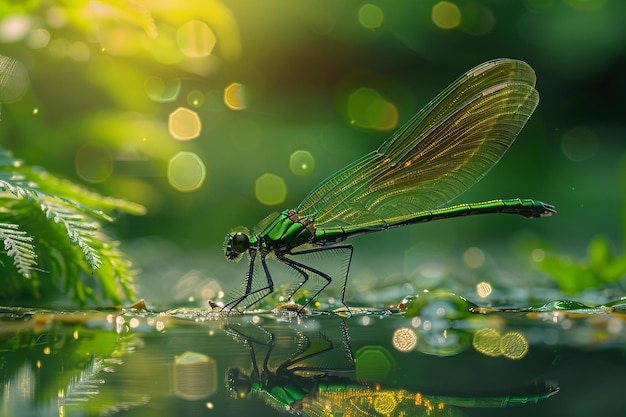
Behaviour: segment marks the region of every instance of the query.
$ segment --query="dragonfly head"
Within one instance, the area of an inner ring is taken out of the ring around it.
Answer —
[[[250,377],[244,372],[240,369],[236,368],[231,368],[227,371],[226,378],[226,384],[227,389],[231,396],[236,399],[241,398],[245,398],[250,392],[252,388],[252,382]]]
[[[234,233],[229,233],[226,238],[224,247],[225,255],[228,260],[234,261],[238,261],[243,253],[244,253],[249,249],[250,245],[250,240],[246,232],[241,231]]]

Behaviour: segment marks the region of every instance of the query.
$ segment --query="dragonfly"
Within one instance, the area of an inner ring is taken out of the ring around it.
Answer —
[[[378,148],[329,176],[310,192],[296,208],[273,214],[258,224],[252,235],[246,230],[228,233],[223,246],[227,260],[238,261],[247,253],[249,257],[249,265],[242,290],[223,305],[222,310],[233,311],[243,305],[244,311],[274,291],[274,283],[267,260],[273,258],[284,264],[299,278],[287,296],[289,300],[314,275],[323,283],[298,309],[298,314],[333,281],[331,275],[304,261],[307,255],[332,254],[345,257],[341,303],[349,311],[344,299],[354,246],[344,241],[356,236],[429,221],[472,215],[494,213],[516,214],[529,218],[549,216],[556,213],[554,206],[534,199],[501,199],[448,206],[449,202],[483,178],[509,148],[533,113],[539,101],[534,70],[525,62],[513,59],[494,59],[481,64],[467,72],[444,90]]]
[[[369,416],[396,416],[417,415],[450,416],[462,415],[453,408],[497,408],[533,404],[550,398],[560,392],[559,384],[551,381],[539,382],[504,392],[491,393],[487,396],[479,395],[469,396],[418,392],[400,387],[385,387],[380,384],[368,385],[367,381],[357,379],[355,362],[345,321],[326,328],[341,330],[341,340],[336,337],[330,337],[318,331],[310,336],[300,332],[292,337],[282,337],[283,341],[294,340],[298,350],[287,355],[276,354],[275,349],[281,336],[261,327],[253,328],[245,327],[238,323],[226,326],[226,332],[248,348],[251,358],[252,369],[248,372],[241,368],[232,367],[227,370],[225,384],[232,399],[239,399],[257,396],[276,409],[301,416],[354,415],[355,410],[359,411],[358,415]],[[258,349],[265,347],[266,354],[262,362],[257,355]],[[341,353],[337,356],[327,357],[337,351]]]

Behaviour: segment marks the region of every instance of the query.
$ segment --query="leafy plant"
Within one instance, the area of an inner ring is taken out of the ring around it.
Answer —
[[[576,261],[567,256],[559,255],[547,255],[542,259],[535,262],[536,266],[555,281],[563,292],[570,295],[575,295],[588,288],[598,288],[617,281],[626,276],[626,254],[615,255],[608,240],[605,236],[597,236],[589,243],[587,260],[581,261]]]
[[[133,281],[134,273],[129,262],[118,249],[119,243],[113,240],[103,231],[101,223],[114,220],[104,211],[119,210],[134,214],[144,214],[145,207],[122,200],[99,195],[69,182],[54,177],[41,168],[27,166],[9,152],[0,148],[0,239],[5,250],[0,252],[0,298],[23,296],[39,297],[61,291],[69,293],[73,300],[83,305],[89,300],[96,301],[103,299],[116,303],[124,298],[133,299],[134,295]]]

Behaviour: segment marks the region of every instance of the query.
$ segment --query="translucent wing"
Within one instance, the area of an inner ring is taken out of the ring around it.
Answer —
[[[412,217],[416,213],[440,207],[466,190],[482,178],[495,165],[517,136],[538,104],[539,97],[535,87],[535,73],[529,65],[521,61],[506,59],[499,59],[484,63],[466,73],[442,92],[377,150],[368,154],[327,178],[303,200],[297,210],[300,217],[314,219],[316,227],[348,225],[374,227]]]

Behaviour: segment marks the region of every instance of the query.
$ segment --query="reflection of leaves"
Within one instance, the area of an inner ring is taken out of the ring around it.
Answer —
[[[0,197],[0,235],[4,248],[0,255],[0,261],[5,265],[0,271],[0,296],[6,297],[26,294],[34,296],[56,292],[65,282],[65,290],[71,293],[74,300],[83,304],[89,299],[95,299],[97,293],[87,283],[92,275],[100,285],[103,298],[115,302],[120,302],[123,296],[133,298],[133,272],[114,242],[102,232],[101,221],[112,221],[111,216],[100,209],[112,210],[116,209],[138,214],[143,212],[143,207],[120,200],[97,195],[68,182],[61,181],[42,170],[25,166],[9,152],[0,149],[0,191],[4,192]]]
[[[589,243],[587,260],[580,262],[573,261],[568,257],[561,255],[546,255],[544,259],[536,262],[537,267],[556,281],[562,291],[568,294],[576,294],[588,288],[597,288],[617,281],[626,275],[626,254],[615,256],[607,238],[603,236],[597,236]]]

